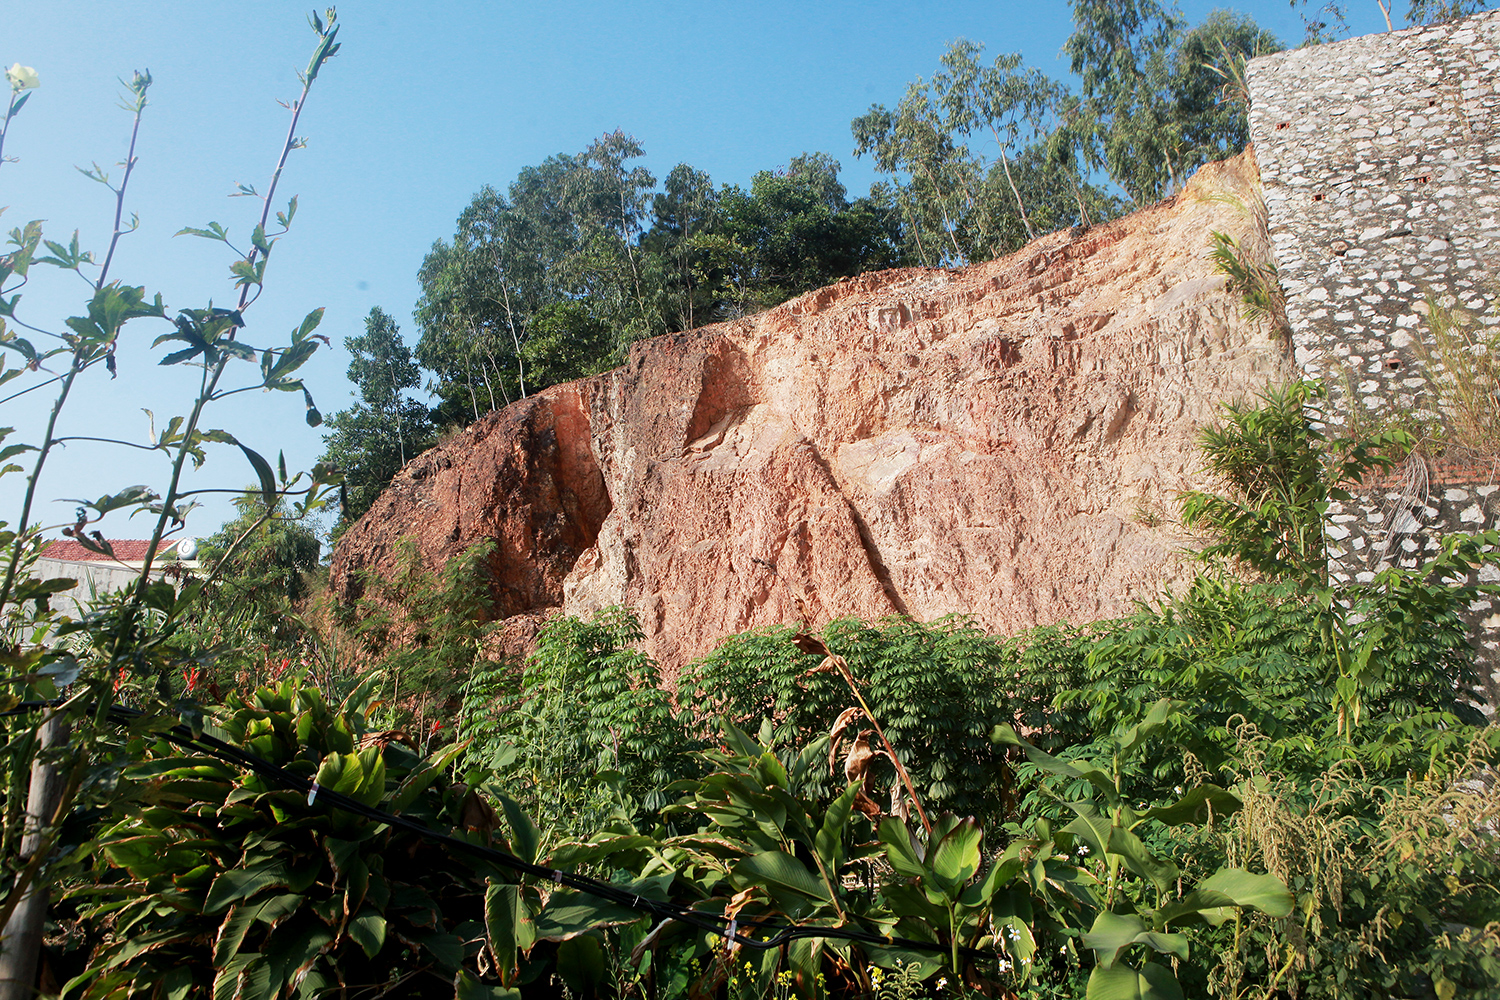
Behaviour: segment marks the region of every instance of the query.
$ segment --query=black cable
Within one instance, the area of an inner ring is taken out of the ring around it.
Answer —
[[[769,950],[800,938],[822,938],[948,954],[949,949],[942,945],[848,929],[783,926],[754,918],[737,919],[700,911],[675,903],[645,898],[614,884],[528,862],[514,855],[437,831],[403,816],[379,810],[292,773],[266,759],[207,734],[196,734],[186,725],[176,724],[156,735],[178,746],[230,762],[294,791],[307,794],[309,806],[322,803],[486,859],[513,871],[568,887],[665,920],[674,920],[756,950]],[[107,712],[113,721],[126,722],[148,718],[143,711],[113,704]],[[25,701],[0,714],[3,718],[58,705],[56,701]],[[958,950],[967,958],[989,961],[999,957],[977,949],[960,946]],[[762,940],[746,936],[746,929],[777,932]]]

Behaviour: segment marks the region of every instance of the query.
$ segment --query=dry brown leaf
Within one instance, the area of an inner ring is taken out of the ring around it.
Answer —
[[[415,749],[416,745],[408,734],[401,730],[387,730],[367,734],[361,738],[358,745],[359,749],[366,749],[372,747],[382,751],[392,742],[404,744]]]
[[[899,773],[893,781],[890,793],[890,801],[891,815],[899,818],[904,823],[908,821],[910,813],[910,803],[905,793],[905,789]]]
[[[874,775],[870,768],[871,763],[878,758],[884,757],[890,759],[885,750],[873,750],[868,739],[874,734],[874,730],[862,730],[851,746],[845,760],[845,773],[846,781],[851,782],[858,780],[862,782],[862,791],[867,792],[871,790]]]
[[[855,707],[851,707],[844,710],[837,718],[830,732],[829,765],[830,773],[835,775],[839,748],[843,734],[853,720],[863,713],[863,709]]]
[[[753,900],[756,890],[754,885],[735,894],[726,908],[724,915],[731,919],[736,918],[739,911]]]
[[[829,651],[824,643],[816,637],[803,632],[799,632],[791,637],[791,642],[804,652],[821,654],[827,656]]]
[[[464,828],[488,835],[499,829],[500,823],[497,815],[492,807],[475,790],[471,790],[464,796],[461,821]]]
[[[855,809],[869,818],[873,821],[878,821],[883,815],[882,811],[876,802],[872,799],[862,789],[857,791],[853,805]]]

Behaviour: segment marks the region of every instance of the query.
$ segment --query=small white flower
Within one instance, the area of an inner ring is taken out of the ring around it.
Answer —
[[[939,990],[944,989],[947,985],[947,981],[945,977],[940,977],[937,982],[936,985]]]
[[[1090,848],[1086,845],[1080,845],[1078,851],[1079,857],[1087,857],[1090,853]]]
[[[1182,786],[1174,786],[1174,793],[1180,796],[1183,792]]]
[[[39,78],[35,69],[17,62],[5,72],[13,91],[17,92],[27,89],[39,87]]]

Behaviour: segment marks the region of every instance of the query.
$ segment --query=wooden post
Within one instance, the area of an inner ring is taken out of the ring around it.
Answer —
[[[36,995],[35,985],[49,900],[49,889],[45,878],[36,878],[28,888],[10,918],[0,939],[0,1000],[32,1000]],[[30,859],[47,841],[48,827],[55,814],[65,778],[62,769],[41,759],[43,753],[68,741],[68,728],[63,716],[52,713],[41,726],[36,759],[33,763],[20,854],[22,860]]]

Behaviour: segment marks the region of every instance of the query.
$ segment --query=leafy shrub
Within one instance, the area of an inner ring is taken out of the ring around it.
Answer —
[[[875,626],[847,618],[829,623],[819,638],[829,652],[841,655],[916,786],[918,796],[931,810],[998,818],[1004,781],[1003,758],[987,737],[995,720],[1010,717],[1004,678],[1010,673],[1005,641],[985,634],[965,618],[948,618],[927,625],[893,617]],[[722,717],[741,727],[754,726],[767,717],[783,732],[783,741],[802,746],[829,732],[841,712],[856,702],[838,673],[818,671],[824,654],[804,652],[795,641],[795,630],[783,626],[729,638],[711,654],[686,667],[679,681],[678,703],[694,714],[701,732]],[[821,794],[833,791],[832,783],[815,786]]]
[[[465,703],[466,732],[481,736],[470,757],[496,769],[509,793],[527,805],[547,825],[577,837],[601,828],[618,812],[643,823],[670,803],[668,788],[677,778],[697,775],[701,769],[691,753],[701,747],[679,724],[650,657],[630,647],[642,637],[633,614],[623,609],[609,607],[589,621],[559,616],[542,626],[536,649],[517,676],[507,664],[482,667]],[[496,680],[496,674],[510,678],[510,683]]]
[[[145,737],[122,777],[134,794],[97,835],[98,859],[94,879],[70,889],[84,920],[104,935],[87,971],[67,987],[83,998],[209,995],[269,999],[285,994],[311,998],[330,988],[364,983],[391,996],[429,997],[438,982],[448,986],[476,949],[466,943],[482,933],[484,880],[503,871],[378,822],[321,806],[264,776]],[[243,699],[230,694],[219,735],[296,777],[443,830],[463,828],[471,801],[465,788],[444,775],[459,746],[422,759],[390,734],[367,731],[361,695],[335,711],[315,689],[290,678]]]

